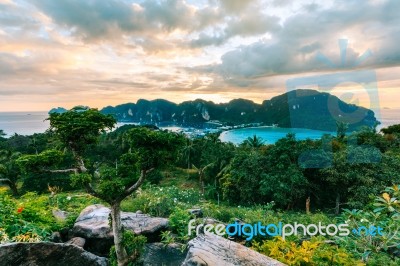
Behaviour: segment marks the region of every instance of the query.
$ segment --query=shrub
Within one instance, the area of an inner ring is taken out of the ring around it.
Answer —
[[[141,235],[138,235],[138,236],[133,233],[129,231],[124,231],[123,234],[123,244],[130,259],[130,263],[126,265],[131,266],[137,265],[137,262],[140,258],[143,252],[145,244],[146,244],[147,240],[147,238]],[[115,248],[115,246],[111,247],[109,257],[110,255],[110,265],[113,266],[118,266]]]
[[[322,238],[314,237],[309,241],[304,241],[300,244],[286,240],[284,240],[280,237],[275,237],[274,239],[261,242],[255,242],[252,248],[257,251],[270,257],[278,260],[288,265],[317,265],[321,266],[326,265],[346,265],[350,266],[359,265],[364,265],[362,262],[357,260],[344,249],[336,246],[332,246],[323,242]]]
[[[375,236],[372,236],[364,234],[350,234],[348,237],[338,238],[337,242],[341,245],[352,251],[358,256],[362,257],[364,261],[369,261],[370,257],[382,252],[389,252],[389,250],[394,250],[399,253],[400,247],[400,204],[399,199],[400,193],[399,186],[387,187],[383,194],[375,198],[372,206],[376,208],[372,210],[345,210],[340,219],[349,224],[351,228],[359,228],[363,226],[367,228],[371,226],[380,226],[383,230],[383,235],[376,234]]]
[[[169,218],[169,225],[173,231],[173,232],[177,233],[180,240],[184,241],[188,240],[188,234],[187,236],[188,230],[188,226],[189,222],[193,217],[189,213],[188,211],[177,207],[174,210],[171,214]]]

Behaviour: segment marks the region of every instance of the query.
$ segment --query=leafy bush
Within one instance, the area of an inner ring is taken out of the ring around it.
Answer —
[[[322,239],[314,236],[310,241],[304,241],[300,244],[282,239],[281,237],[275,237],[274,239],[261,242],[262,243],[255,242],[252,248],[256,251],[278,260],[288,265],[321,265],[319,266],[328,265],[346,265],[350,266],[359,265],[364,265],[362,262],[357,260],[344,249],[324,243]]]
[[[169,225],[174,232],[177,233],[180,240],[184,241],[189,239],[187,234],[188,232],[188,226],[189,222],[193,217],[189,213],[188,211],[180,208],[175,208],[173,212],[171,214],[169,218]]]
[[[44,240],[49,236],[53,223],[46,212],[42,211],[41,207],[36,207],[33,202],[30,202],[24,197],[20,203],[11,198],[4,192],[0,192],[0,214],[1,242],[14,241],[23,241],[27,242]],[[43,204],[40,199],[38,202]],[[47,207],[42,210],[49,209]],[[38,211],[38,213],[34,212]]]
[[[130,261],[131,262],[126,265],[131,266],[137,265],[137,262],[140,258],[143,252],[145,244],[146,244],[147,240],[147,238],[141,235],[136,236],[135,234],[129,231],[124,231],[123,234],[123,239],[122,241],[127,253],[130,260]],[[110,255],[110,265],[113,266],[118,266],[115,248],[115,246],[111,247],[109,257]]]
[[[0,242],[22,241],[27,242],[47,240],[51,233],[65,227],[71,227],[82,209],[91,204],[100,203],[98,200],[87,194],[69,194],[39,195],[31,191],[17,199],[10,197],[5,190],[0,190]],[[53,215],[52,211],[60,209],[68,213],[68,217],[65,222],[57,220]]]
[[[350,234],[349,236],[342,238],[338,238],[338,243],[350,250],[351,250],[358,256],[362,257],[364,261],[369,261],[369,257],[382,252],[388,252],[391,250],[400,251],[400,204],[399,199],[400,193],[399,186],[387,187],[383,194],[375,198],[373,204],[376,209],[370,210],[345,210],[341,218],[344,221],[350,225],[350,228],[359,228],[363,226],[367,228],[371,226],[379,227],[383,228],[383,235],[376,234],[375,236],[364,234]]]

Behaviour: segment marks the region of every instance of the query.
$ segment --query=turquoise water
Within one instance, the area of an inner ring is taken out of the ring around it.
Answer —
[[[285,137],[289,133],[296,133],[296,139],[304,140],[305,139],[319,139],[322,135],[327,134],[335,134],[330,132],[306,129],[290,128],[262,127],[258,127],[256,128],[249,128],[237,129],[223,132],[220,136],[221,141],[227,142],[231,142],[235,144],[239,144],[249,137],[253,137],[255,135],[262,138],[265,144],[273,144],[278,140]]]

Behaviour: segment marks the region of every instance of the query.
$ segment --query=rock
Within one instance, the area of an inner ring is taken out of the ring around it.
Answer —
[[[60,210],[52,210],[52,213],[55,218],[60,221],[65,221],[67,219],[68,215],[68,213],[64,211]]]
[[[84,247],[86,240],[83,238],[79,237],[75,237],[71,239],[64,244],[70,244],[75,245],[82,248]]]
[[[203,213],[201,209],[199,208],[195,208],[197,209],[190,209],[188,210],[189,214],[193,215],[197,218],[199,218],[203,217]]]
[[[56,243],[62,243],[62,238],[60,232],[53,232],[51,236],[50,237],[50,241]]]
[[[136,214],[142,214],[144,213],[140,210],[136,211]]]
[[[211,218],[205,218],[203,221],[204,224],[216,224],[223,223],[215,219]]]
[[[110,209],[100,204],[97,204],[86,207],[80,214],[76,221],[72,230],[72,236],[82,237],[86,239],[86,243],[85,248],[91,252],[98,254],[104,255],[108,254],[110,248],[113,244],[113,235],[112,230],[110,227]],[[122,212],[121,215],[122,224],[125,229],[130,230],[139,235],[143,235],[147,237],[149,242],[155,242],[160,241],[160,232],[168,228],[168,219],[164,218],[151,217],[144,214]]]
[[[144,252],[142,258],[141,263],[143,263],[143,266],[157,266],[161,265],[166,266],[170,266],[181,265],[185,258],[187,252],[182,252],[178,244],[170,244],[166,246],[162,243],[150,243],[146,244]]]
[[[105,266],[109,264],[106,258],[96,256],[76,246],[57,243],[45,242],[40,242],[38,243],[12,243],[0,245],[0,265],[36,266],[54,266],[52,265],[67,266]]]
[[[229,266],[241,265],[252,266],[257,266],[261,265],[270,266],[283,266],[284,264],[278,261],[263,255],[242,245],[219,236],[210,233],[206,233],[195,238],[189,242],[189,249],[185,260],[181,266],[204,266],[208,265]]]

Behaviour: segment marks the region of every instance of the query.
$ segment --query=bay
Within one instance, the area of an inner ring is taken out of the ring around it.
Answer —
[[[280,128],[262,127],[260,128],[246,128],[238,129],[222,132],[220,137],[222,141],[230,141],[236,144],[242,143],[245,139],[254,135],[263,138],[266,143],[275,143],[278,139],[286,136],[286,134],[290,132],[295,133],[298,139],[304,139],[308,138],[313,139],[319,139],[322,135],[330,132],[306,129]],[[0,128],[9,136],[10,136],[16,133],[22,135],[31,135],[35,133],[44,133],[49,127],[49,121],[45,120],[48,116],[47,112],[0,112]],[[377,128],[380,129],[395,124],[400,124],[400,109],[381,109],[379,115],[381,123]],[[182,128],[177,127],[167,128],[172,131],[178,131]],[[117,126],[120,126],[126,123],[118,123]]]
[[[255,135],[263,140],[265,144],[273,144],[278,140],[285,137],[288,133],[292,133],[296,134],[296,139],[302,140],[307,139],[318,139],[325,134],[330,134],[332,135],[336,133],[331,132],[315,130],[308,129],[294,128],[263,127],[256,127],[254,128],[245,128],[237,129],[226,131],[221,133],[220,137],[221,141],[226,142],[231,142],[235,144],[240,144],[249,137],[253,137]]]

